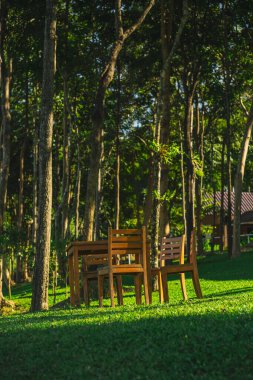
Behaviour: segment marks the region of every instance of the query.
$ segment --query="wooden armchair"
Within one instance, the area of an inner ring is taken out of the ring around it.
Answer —
[[[159,258],[160,260],[160,297],[161,301],[168,302],[169,298],[168,293],[168,289],[167,278],[168,274],[172,274],[176,273],[180,274],[181,287],[184,299],[187,300],[187,296],[185,282],[185,273],[187,272],[191,273],[193,283],[196,294],[198,298],[202,298],[202,294],[200,285],[199,280],[196,256],[195,234],[192,231],[191,236],[189,263],[184,263],[184,255],[185,235],[177,238],[162,238]],[[170,262],[175,259],[179,259],[179,264],[167,264],[168,260]]]
[[[109,287],[111,302],[111,307],[115,306],[114,300],[113,283],[114,278],[120,275],[135,275],[135,281],[136,303],[141,304],[141,295],[142,277],[144,281],[144,291],[146,304],[149,304],[149,297],[148,276],[146,256],[146,228],[142,226],[142,229],[129,229],[125,230],[108,228],[108,266],[98,269],[98,281],[99,303],[101,308],[103,304],[103,280],[107,275],[109,278]],[[131,260],[127,260],[130,256]]]

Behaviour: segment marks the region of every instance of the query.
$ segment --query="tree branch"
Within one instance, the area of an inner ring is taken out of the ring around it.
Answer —
[[[150,0],[149,4],[147,6],[140,17],[139,18],[135,24],[134,24],[123,33],[123,35],[124,39],[126,39],[142,24],[145,19],[147,15],[151,9],[155,4],[157,0]]]
[[[249,113],[247,109],[246,108],[245,103],[244,105],[242,97],[240,97],[240,101],[242,108],[244,111],[247,117],[248,115],[249,117]]]
[[[179,27],[177,32],[175,38],[173,45],[165,63],[163,67],[162,74],[162,76],[163,78],[167,69],[170,64],[171,60],[178,45],[185,26],[187,20],[189,15],[188,0],[184,0],[183,3],[183,13]]]
[[[121,8],[122,4],[122,1],[120,0],[115,0],[115,25],[117,38],[121,38],[123,35],[123,31],[122,14]]]

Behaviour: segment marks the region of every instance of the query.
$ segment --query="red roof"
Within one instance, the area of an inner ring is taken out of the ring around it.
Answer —
[[[204,194],[203,199],[203,205],[209,208],[213,207],[215,200],[216,208],[220,208],[221,204],[221,198],[222,192],[218,191],[214,194]],[[253,193],[251,192],[243,192],[242,195],[241,214],[243,214],[246,212],[253,211]],[[224,191],[224,210],[227,211],[228,207],[228,193]],[[232,191],[231,196],[232,216],[234,213],[234,197],[235,193],[233,192]],[[212,213],[212,210],[210,210],[210,213]]]

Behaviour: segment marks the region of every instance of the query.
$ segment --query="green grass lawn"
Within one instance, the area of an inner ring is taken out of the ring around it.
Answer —
[[[253,253],[243,253],[240,258],[232,261],[227,259],[226,255],[208,256],[199,260],[199,268],[201,284],[204,296],[202,300],[196,299],[190,279],[186,279],[189,301],[182,301],[179,278],[175,277],[169,278],[170,304],[160,305],[158,301],[158,294],[154,294],[152,306],[136,306],[133,294],[128,292],[124,297],[125,306],[99,309],[95,300],[91,307],[71,308],[67,304],[61,308],[52,308],[47,312],[32,314],[28,312],[31,294],[31,286],[26,284],[13,289],[13,299],[19,307],[14,313],[0,317],[0,379],[173,379],[253,379]],[[63,301],[66,297],[65,289],[58,289],[57,302]],[[52,295],[49,302],[52,306]]]

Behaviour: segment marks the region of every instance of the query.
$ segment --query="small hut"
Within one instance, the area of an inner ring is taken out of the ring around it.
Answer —
[[[202,219],[203,225],[213,226],[213,238],[218,241],[220,233],[222,198],[222,193],[219,191],[212,194],[205,193],[203,199],[203,203],[204,215]],[[253,234],[253,192],[242,192],[241,217],[241,227],[240,234],[243,235]],[[227,245],[227,224],[228,202],[228,192],[225,191],[223,194],[223,200],[224,222],[224,247],[228,246]],[[233,224],[234,212],[234,197],[235,195],[233,191],[231,194],[231,212],[232,222]]]

